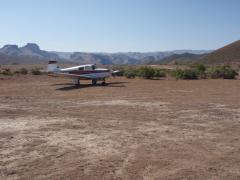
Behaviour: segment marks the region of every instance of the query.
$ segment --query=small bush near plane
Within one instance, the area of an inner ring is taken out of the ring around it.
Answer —
[[[131,79],[136,77],[138,75],[137,70],[138,69],[132,68],[128,68],[123,70],[123,75],[127,78]]]
[[[35,68],[31,70],[31,74],[34,75],[41,75],[42,74],[39,68]]]
[[[25,68],[21,68],[21,69],[14,72],[14,74],[18,74],[27,75],[28,74],[28,70]]]
[[[142,67],[138,69],[138,76],[143,78],[146,79],[153,79],[155,75],[155,70],[153,68],[149,67]]]
[[[149,67],[145,66],[146,67],[134,68],[128,68],[123,70],[123,75],[127,78],[131,78],[140,77],[146,79],[159,79],[161,77],[166,77],[166,70],[162,69]]]
[[[28,74],[28,70],[25,68],[21,68],[19,72],[21,72],[19,73],[25,75]]]

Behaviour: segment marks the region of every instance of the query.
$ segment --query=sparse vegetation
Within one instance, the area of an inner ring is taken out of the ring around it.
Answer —
[[[162,69],[149,67],[131,68],[130,68],[123,70],[124,72],[124,76],[128,78],[132,78],[139,77],[146,79],[158,79],[161,77],[165,77],[168,75],[173,77],[177,79],[188,79],[190,80],[211,78],[214,79],[218,78],[229,79],[233,79],[237,76],[237,71],[233,69],[228,65],[215,66],[213,67],[208,68],[206,67],[202,64],[196,64],[188,68],[182,69],[179,68],[171,70]]]
[[[13,76],[15,74],[8,68],[6,68],[2,70],[1,73],[2,75],[7,76]]]
[[[159,79],[161,77],[166,77],[166,70],[162,69],[155,69],[154,76],[155,78]]]
[[[42,74],[39,68],[35,68],[31,70],[31,74],[36,75],[41,75]]]
[[[123,70],[124,73],[123,73],[126,78],[131,78],[140,77],[146,79],[159,79],[161,77],[166,77],[166,70],[162,69],[155,68],[149,67],[142,67],[138,68],[128,68]]]
[[[155,74],[155,70],[153,68],[149,67],[142,67],[138,69],[137,72],[139,73],[137,73],[139,77],[141,77],[145,79],[153,79]]]
[[[199,72],[202,73],[204,73],[206,71],[206,67],[202,64],[197,64],[191,67],[195,69]]]
[[[25,68],[21,68],[19,71],[19,73],[24,75],[28,74],[28,70]]]
[[[197,65],[193,65],[192,68],[192,69],[196,71],[198,78],[199,79],[206,79],[207,75],[206,74],[206,70],[207,68],[202,64],[195,64]]]
[[[170,74],[172,76],[176,78],[177,79],[198,79],[198,75],[196,70],[194,69],[183,69],[185,70],[181,69],[175,69],[177,70],[172,70]]]
[[[207,72],[208,77],[214,79],[220,78],[227,79],[235,79],[235,78],[237,74],[237,72],[228,65],[218,65],[220,66],[215,66],[208,69]]]
[[[127,68],[129,69],[125,69],[123,74],[126,78],[130,78],[131,79],[136,77],[137,75],[137,70],[133,68]]]
[[[207,78],[214,79],[220,78],[227,79],[233,79],[236,77],[237,73],[237,72],[228,65],[222,65],[211,67],[207,69],[204,65],[199,64],[197,65],[191,66],[191,68],[189,69],[180,69],[172,70],[170,74],[172,76],[176,78],[177,79],[203,79]]]
[[[28,74],[28,70],[25,68],[21,68],[21,69],[14,72],[14,74],[18,74],[27,75]]]

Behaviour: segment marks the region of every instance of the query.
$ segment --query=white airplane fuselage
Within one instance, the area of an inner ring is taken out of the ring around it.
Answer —
[[[108,69],[101,68],[97,68],[96,65],[92,64],[89,64],[77,66],[66,68],[59,68],[56,61],[49,61],[48,67],[47,70],[48,74],[52,76],[56,76],[65,77],[73,79],[75,84],[79,84],[80,82],[80,80],[92,80],[92,83],[96,85],[97,81],[103,81],[105,84],[105,79],[111,76],[111,71]]]

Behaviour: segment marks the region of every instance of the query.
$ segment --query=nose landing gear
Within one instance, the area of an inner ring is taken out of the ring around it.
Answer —
[[[101,81],[102,81],[101,85],[104,86],[106,85],[106,81],[105,78],[100,80]],[[97,85],[97,80],[95,79],[93,80],[92,81],[92,85],[95,86]]]

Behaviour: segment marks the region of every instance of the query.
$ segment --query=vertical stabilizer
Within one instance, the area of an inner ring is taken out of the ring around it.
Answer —
[[[49,61],[48,64],[47,68],[47,72],[55,72],[59,70],[59,68],[57,62],[58,61]]]

